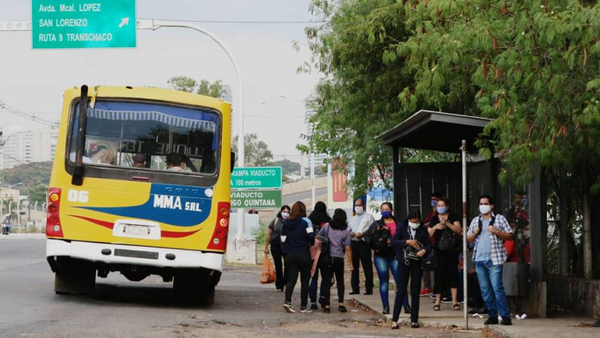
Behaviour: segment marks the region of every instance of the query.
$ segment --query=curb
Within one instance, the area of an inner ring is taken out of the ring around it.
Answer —
[[[427,320],[418,320],[422,325],[432,327],[438,328],[453,329],[458,329],[464,331],[475,331],[490,332],[494,335],[500,338],[522,338],[518,335],[512,335],[496,326],[487,326],[475,328],[471,328],[467,330],[461,329],[461,327],[456,325],[448,325],[447,323],[443,323]],[[381,312],[374,309],[368,305],[360,301],[355,298],[348,299],[349,304],[354,307],[369,313],[375,315],[379,316],[382,320],[391,324],[392,320],[385,315]]]

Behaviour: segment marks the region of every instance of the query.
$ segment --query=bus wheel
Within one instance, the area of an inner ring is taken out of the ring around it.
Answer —
[[[215,285],[208,279],[206,274],[202,273],[181,273],[174,276],[174,292],[178,301],[185,303],[192,303],[204,306],[209,306],[214,304],[215,294]]]
[[[78,269],[77,271],[60,269],[55,272],[55,278],[54,289],[56,294],[93,294],[95,287],[95,270],[91,269]]]

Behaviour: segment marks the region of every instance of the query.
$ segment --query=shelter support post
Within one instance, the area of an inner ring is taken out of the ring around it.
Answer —
[[[468,281],[467,256],[467,232],[468,228],[467,209],[467,165],[466,160],[467,144],[467,140],[462,140],[461,150],[462,164],[462,199],[463,229],[463,296],[464,304],[463,308],[464,322],[465,331],[468,329],[468,286],[467,279]]]

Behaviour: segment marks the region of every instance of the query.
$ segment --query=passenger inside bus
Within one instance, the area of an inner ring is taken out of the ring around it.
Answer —
[[[145,168],[146,166],[146,157],[145,155],[141,153],[138,153],[133,156],[133,167],[140,168]]]

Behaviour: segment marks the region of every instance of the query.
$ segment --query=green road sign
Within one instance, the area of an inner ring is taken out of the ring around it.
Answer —
[[[277,208],[281,206],[282,200],[282,194],[281,190],[231,190],[231,208],[250,208],[254,209],[263,208]]]
[[[103,48],[136,47],[136,0],[32,0],[32,41],[33,49],[91,48]]]
[[[235,168],[231,175],[231,189],[279,189],[282,185],[282,171],[281,167],[241,167]]]

